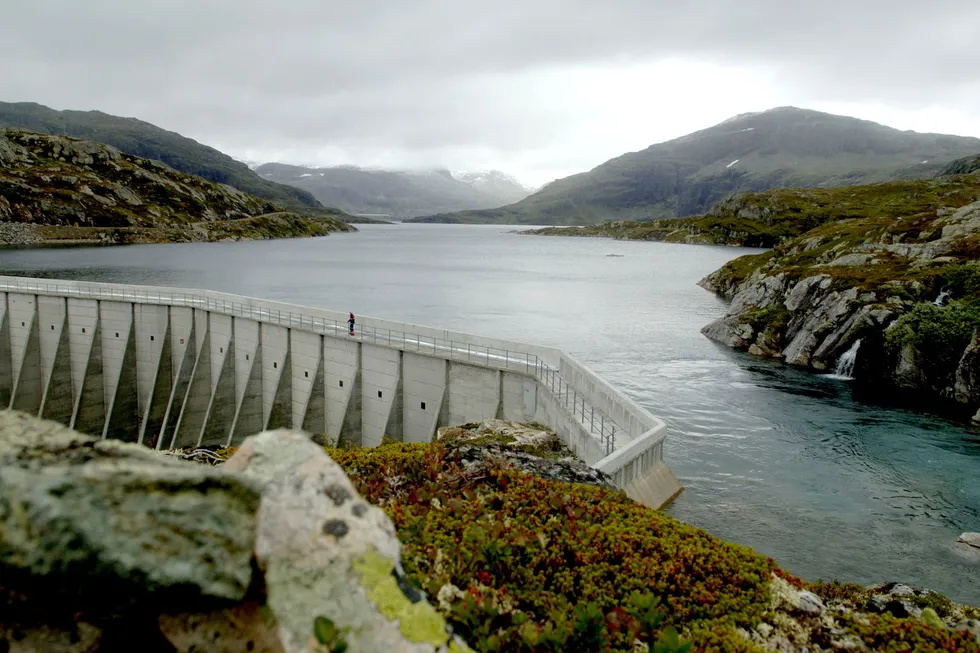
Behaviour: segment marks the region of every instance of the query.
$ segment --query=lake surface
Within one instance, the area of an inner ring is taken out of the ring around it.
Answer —
[[[560,347],[579,357],[669,424],[666,459],[686,488],[668,512],[725,539],[752,546],[799,576],[870,583],[894,579],[935,589],[956,600],[980,605],[980,561],[959,556],[952,545],[962,531],[980,531],[980,431],[930,416],[855,402],[847,382],[820,377],[730,351],[704,338],[698,329],[725,312],[725,303],[695,284],[729,259],[755,250],[559,237],[533,237],[511,234],[512,226],[402,225],[358,225],[360,233],[291,241],[0,251],[0,274],[213,289]]]

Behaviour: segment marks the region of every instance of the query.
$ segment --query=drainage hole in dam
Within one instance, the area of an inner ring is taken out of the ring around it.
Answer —
[[[52,331],[53,329],[54,331],[55,327],[52,323],[51,328]]]
[[[426,405],[425,402],[421,402],[421,409],[424,410],[425,410]]]
[[[150,335],[150,341],[154,341],[155,337],[156,336]]]
[[[277,368],[277,362],[274,362],[273,366],[275,367],[273,368]]]
[[[119,332],[115,332],[115,337],[119,338],[117,337],[119,337]]]
[[[339,382],[339,386],[342,387],[343,387],[343,380],[340,380]]]
[[[378,398],[382,398],[382,391],[379,390],[378,393]]]
[[[307,379],[309,375],[308,371],[305,371],[304,374]]]

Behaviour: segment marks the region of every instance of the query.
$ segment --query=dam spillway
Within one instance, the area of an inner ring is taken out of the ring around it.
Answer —
[[[94,436],[136,442],[155,449],[233,445],[265,428],[298,428],[331,441],[369,447],[380,445],[384,437],[406,442],[430,442],[439,427],[498,418],[547,424],[587,464],[606,473],[632,498],[658,509],[682,488],[662,459],[667,425],[562,350],[361,316],[353,337],[349,335],[344,313],[210,291],[0,276],[0,405],[48,418]]]

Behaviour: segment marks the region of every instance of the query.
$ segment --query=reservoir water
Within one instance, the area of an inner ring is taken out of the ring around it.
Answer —
[[[559,237],[534,237],[515,235],[511,226],[401,225],[359,225],[360,233],[304,240],[65,249],[0,250],[0,274],[213,289],[560,347],[579,357],[669,424],[666,459],[686,488],[668,512],[725,539],[752,546],[800,577],[874,583],[891,579],[932,588],[960,601],[980,606],[980,556],[969,559],[956,552],[952,543],[962,531],[980,531],[980,430],[934,417],[855,401],[848,381],[814,375],[733,352],[704,338],[698,329],[725,312],[725,303],[695,284],[729,259],[755,250]]]

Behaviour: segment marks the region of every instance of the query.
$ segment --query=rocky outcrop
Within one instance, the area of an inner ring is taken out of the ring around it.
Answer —
[[[980,201],[959,208],[897,218],[869,217],[826,223],[765,254],[739,258],[699,282],[701,286],[732,300],[726,315],[701,329],[705,336],[729,346],[818,371],[833,370],[843,354],[857,345],[856,376],[885,387],[925,391],[976,412],[980,407],[980,345],[976,334],[978,287],[971,280],[980,270],[974,262],[980,243]],[[942,290],[943,301],[936,300]]]
[[[112,147],[79,139],[15,130],[0,130],[0,224],[13,223],[20,228],[0,230],[0,242],[23,244],[52,241],[141,242],[170,242],[227,239],[230,225],[244,225],[261,217],[292,216],[285,228],[281,219],[279,237],[319,235],[352,229],[345,224],[326,216],[314,218],[282,213],[276,205],[228,186],[176,171],[158,162],[128,155]],[[252,224],[237,231],[246,237],[261,238],[274,231],[271,224]]]
[[[89,438],[52,423],[5,410],[0,413],[0,647],[5,651],[87,652],[147,649],[155,651],[392,651],[467,651],[420,592],[408,584],[401,570],[400,546],[391,522],[381,510],[362,501],[342,470],[305,434],[280,430],[250,437],[225,465],[214,467],[182,461],[130,444]]]
[[[477,471],[494,462],[503,462],[536,476],[556,481],[593,485],[616,491],[616,487],[608,475],[585,464],[563,445],[558,435],[545,427],[538,427],[512,421],[494,419],[478,424],[467,424],[457,427],[443,427],[438,430],[436,439],[457,451],[464,466],[470,471]]]

